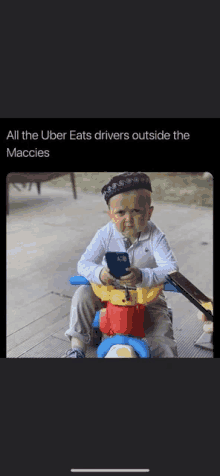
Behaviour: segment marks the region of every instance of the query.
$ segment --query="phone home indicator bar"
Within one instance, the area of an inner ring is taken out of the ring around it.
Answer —
[[[151,470],[149,469],[71,469],[71,472],[112,472],[110,473],[117,472],[133,472],[131,473],[139,472],[143,473],[148,472]]]

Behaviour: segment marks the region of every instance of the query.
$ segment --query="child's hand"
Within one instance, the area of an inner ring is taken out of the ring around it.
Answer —
[[[126,271],[130,271],[131,272],[127,275],[120,278],[120,283],[123,285],[134,286],[139,283],[142,282],[142,272],[136,267],[129,267],[131,268],[127,268]]]
[[[110,271],[108,267],[103,267],[102,271],[101,269],[100,278],[101,282],[105,285],[113,285],[115,279],[110,273]]]

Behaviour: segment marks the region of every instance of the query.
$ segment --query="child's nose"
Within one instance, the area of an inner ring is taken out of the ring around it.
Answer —
[[[133,222],[133,218],[129,213],[125,215],[125,222],[128,223],[132,223]]]

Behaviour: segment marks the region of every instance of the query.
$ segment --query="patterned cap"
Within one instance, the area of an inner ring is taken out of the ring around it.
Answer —
[[[101,192],[104,196],[104,198],[107,204],[112,197],[118,194],[130,191],[131,190],[141,189],[145,189],[152,192],[151,184],[150,179],[145,173],[139,172],[124,172],[114,177],[102,188]]]

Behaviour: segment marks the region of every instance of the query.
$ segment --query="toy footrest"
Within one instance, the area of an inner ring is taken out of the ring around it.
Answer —
[[[115,335],[115,336],[105,339],[99,346],[97,350],[97,357],[100,358],[104,358],[112,346],[117,344],[128,345],[132,346],[140,358],[150,358],[150,352],[148,347],[147,344],[139,339],[132,337],[120,335]]]

